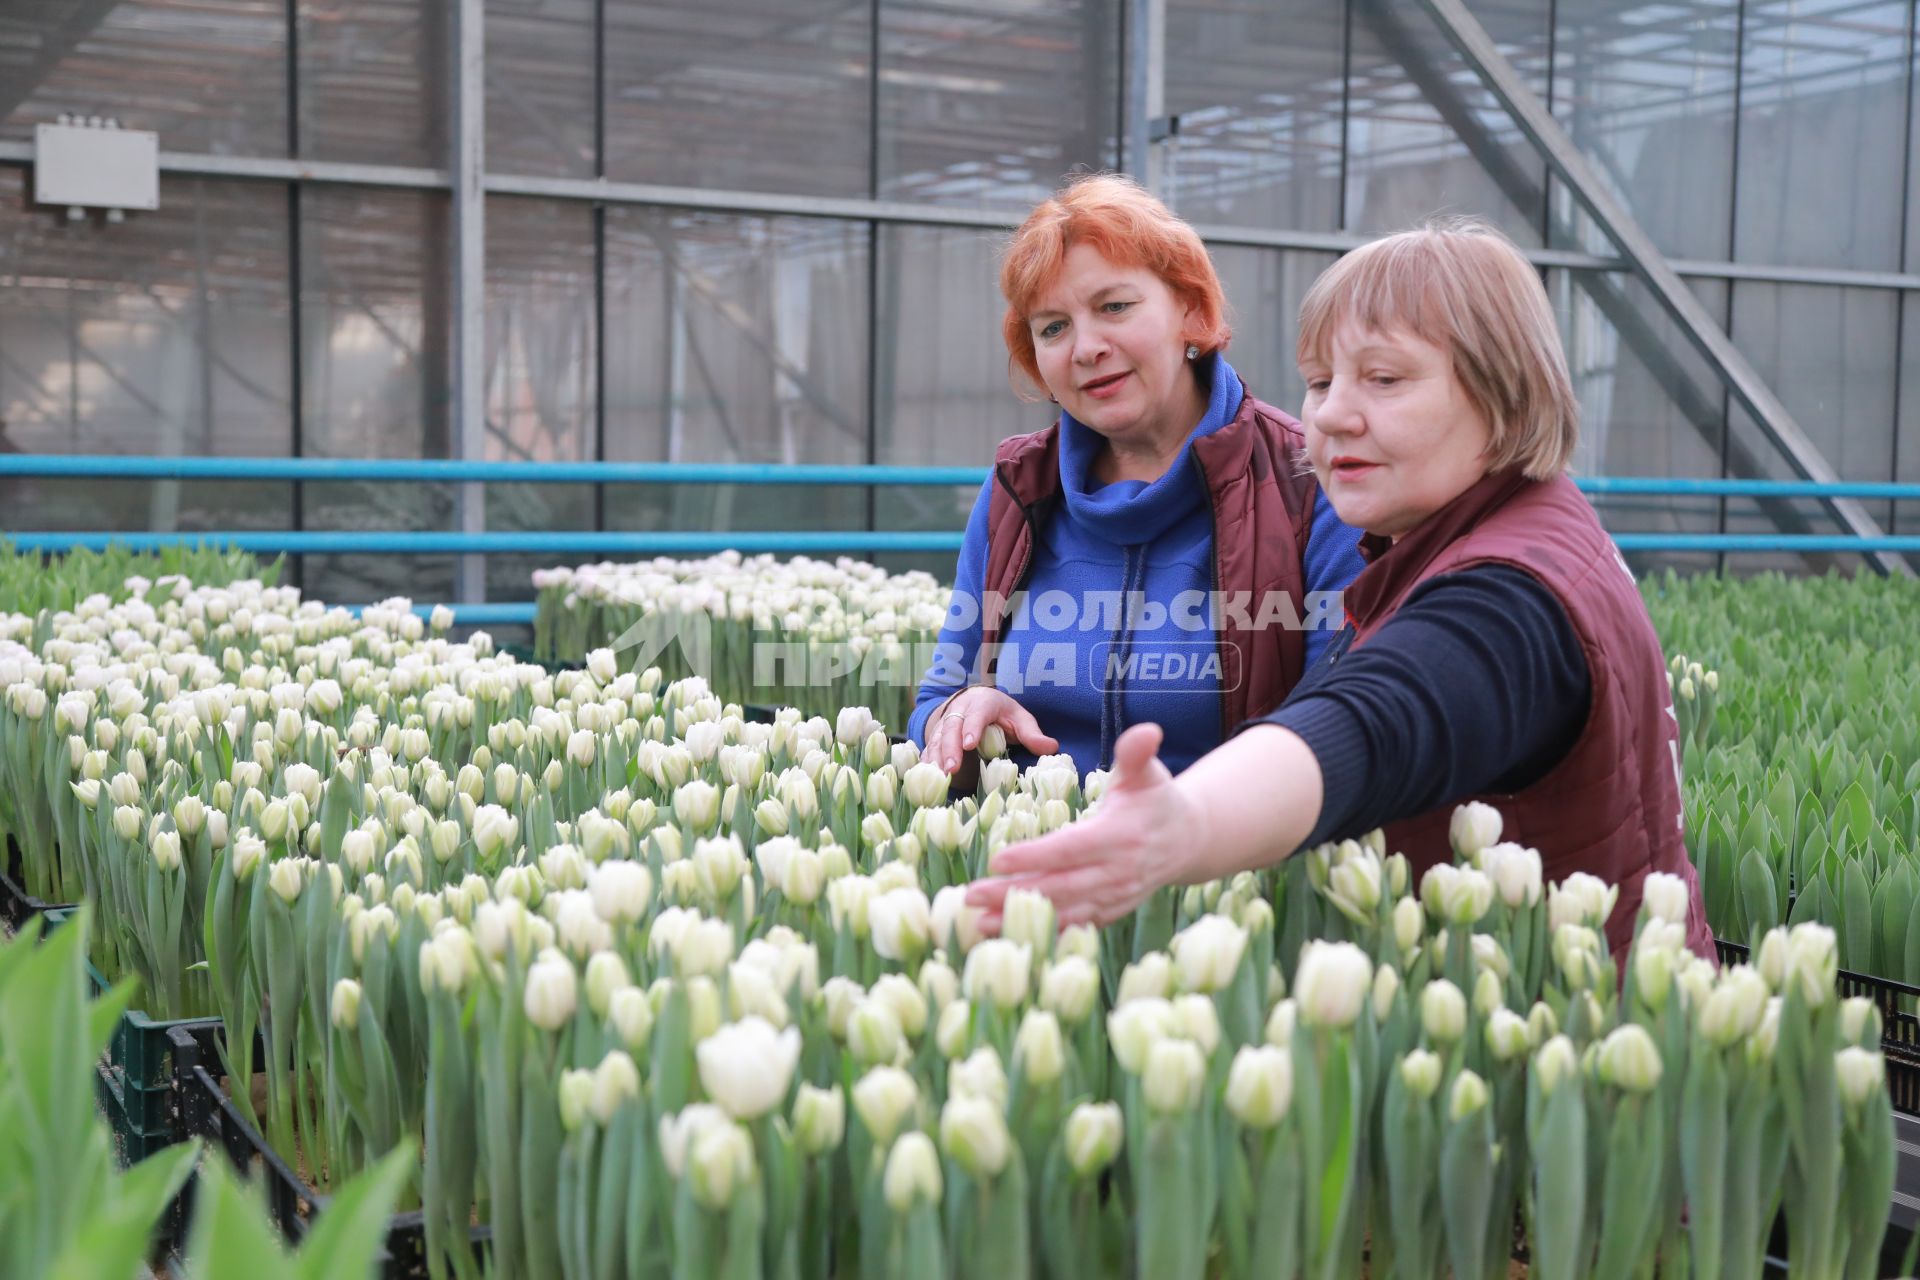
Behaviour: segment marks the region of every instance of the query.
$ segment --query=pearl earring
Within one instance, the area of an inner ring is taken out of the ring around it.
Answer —
[[[1190,343],[1186,348],[1185,356],[1190,361],[1196,359],[1200,352],[1198,346]]]

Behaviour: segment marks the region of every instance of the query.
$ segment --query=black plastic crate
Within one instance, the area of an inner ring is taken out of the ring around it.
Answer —
[[[22,883],[21,862],[18,850],[9,836],[0,861],[0,916],[10,928],[16,931],[25,926],[28,921],[51,910],[71,910],[74,904],[61,904],[49,903],[27,893]]]
[[[1904,1116],[1920,1116],[1920,1019],[1914,1012],[1920,999],[1920,987],[1840,969],[1835,986],[1841,998],[1864,997],[1871,1000],[1881,1015],[1883,1026],[1882,1051],[1888,1088],[1894,1110]],[[1750,947],[1716,937],[1715,944],[1721,964],[1744,963],[1750,959]]]
[[[214,1038],[222,1033],[215,1027],[174,1026],[167,1032],[179,1082],[172,1096],[178,1100],[183,1131],[187,1137],[202,1139],[221,1152],[244,1177],[264,1181],[269,1215],[282,1236],[294,1244],[304,1237],[314,1216],[323,1211],[331,1198],[307,1185],[247,1120],[222,1086],[223,1070]],[[412,1280],[429,1275],[423,1213],[414,1211],[389,1218],[384,1248],[377,1260],[382,1280]],[[183,1225],[191,1220],[194,1186],[190,1180],[180,1196],[174,1220]],[[475,1226],[470,1237],[477,1255],[490,1241],[490,1227]],[[184,1231],[173,1238],[183,1241]]]

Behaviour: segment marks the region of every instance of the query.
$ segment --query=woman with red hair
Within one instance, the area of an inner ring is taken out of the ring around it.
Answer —
[[[1223,290],[1199,235],[1135,182],[1115,174],[1077,180],[1037,206],[1014,235],[1002,261],[1003,331],[1012,366],[1060,407],[1053,426],[1003,441],[973,510],[956,569],[953,604],[908,729],[928,759],[953,774],[996,725],[1016,751],[1069,754],[1080,769],[1111,766],[1118,735],[1132,723],[1158,723],[1167,733],[1160,757],[1176,770],[1214,748],[1242,721],[1277,707],[1341,625],[1340,591],[1361,570],[1357,532],[1341,524],[1317,488],[1295,419],[1249,395],[1223,354],[1230,338]]]

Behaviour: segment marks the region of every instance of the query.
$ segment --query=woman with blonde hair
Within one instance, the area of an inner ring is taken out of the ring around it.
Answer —
[[[1150,721],[1164,726],[1163,757],[1176,770],[1218,745],[1236,724],[1277,707],[1338,630],[1338,594],[1359,569],[1358,532],[1339,523],[1307,464],[1297,421],[1250,395],[1223,354],[1230,338],[1223,290],[1199,235],[1130,179],[1101,174],[1075,181],[1035,208],[1013,237],[1002,262],[1003,333],[1013,367],[1060,407],[1054,424],[1004,441],[973,509],[956,569],[953,606],[908,729],[927,758],[953,774],[996,725],[1017,751],[1070,754],[1079,768],[1106,767],[1126,726]]]
[[[1506,239],[1481,223],[1455,221],[1387,237],[1346,255],[1318,279],[1303,304],[1297,356],[1306,386],[1302,416],[1310,461],[1341,519],[1364,528],[1367,566],[1346,592],[1347,624],[1321,663],[1282,705],[1175,778],[1156,757],[1161,730],[1141,724],[1122,737],[1101,809],[1080,823],[1000,853],[970,899],[995,914],[1010,884],[1035,888],[1053,897],[1063,922],[1116,920],[1164,885],[1203,882],[1282,860],[1301,848],[1386,827],[1388,848],[1408,854],[1417,875],[1448,856],[1448,822],[1456,804],[1484,800],[1503,813],[1506,838],[1540,849],[1548,881],[1586,870],[1622,887],[1607,933],[1617,953],[1629,942],[1649,872],[1677,874],[1690,886],[1688,946],[1711,959],[1712,942],[1684,841],[1676,726],[1660,646],[1630,572],[1590,506],[1566,475],[1577,432],[1577,408],[1548,301],[1536,271]]]

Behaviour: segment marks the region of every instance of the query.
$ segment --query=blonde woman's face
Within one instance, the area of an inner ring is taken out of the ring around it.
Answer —
[[[1193,413],[1198,388],[1184,354],[1189,311],[1158,276],[1145,268],[1116,266],[1090,246],[1079,244],[1069,248],[1058,276],[1027,318],[1039,370],[1049,394],[1078,421],[1117,444],[1136,445],[1190,432],[1198,419]]]
[[[1491,434],[1489,425],[1463,391],[1447,351],[1404,331],[1377,332],[1349,322],[1334,333],[1325,366],[1302,366],[1301,373],[1307,388],[1301,414],[1309,457],[1320,484],[1338,516],[1345,524],[1397,540],[1483,478]]]

